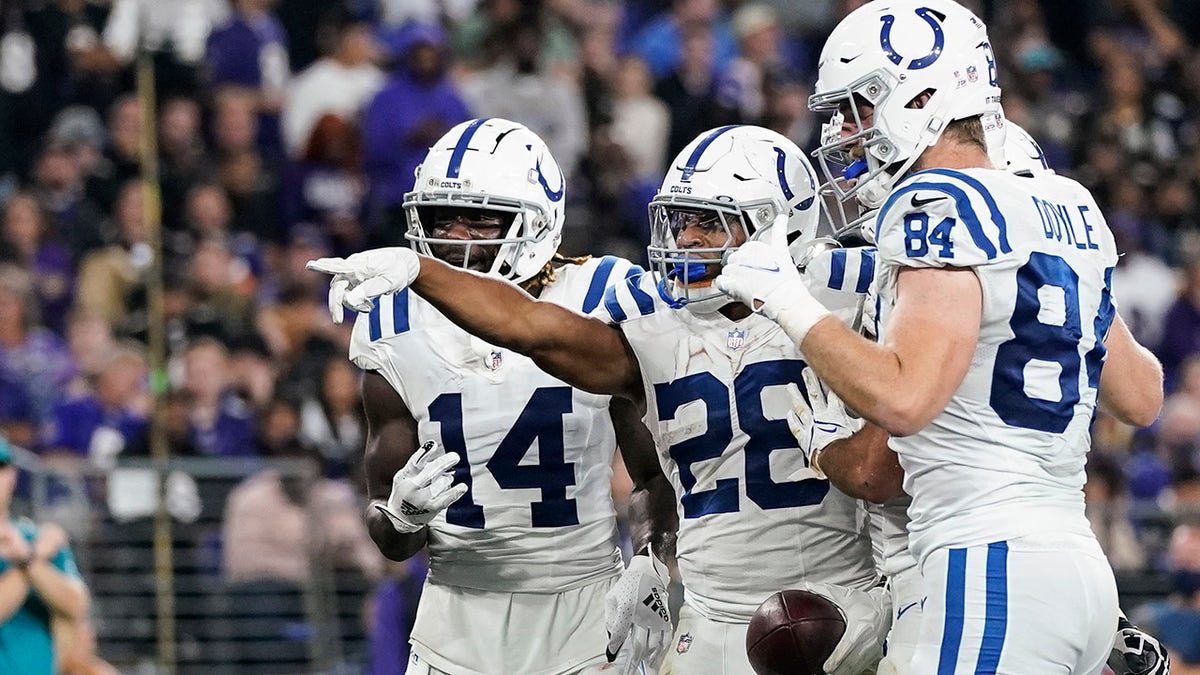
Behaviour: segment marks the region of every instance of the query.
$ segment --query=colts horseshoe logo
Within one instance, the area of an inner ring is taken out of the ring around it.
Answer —
[[[932,29],[934,37],[934,42],[932,50],[924,56],[911,60],[906,69],[910,70],[919,70],[931,66],[941,55],[944,45],[945,38],[943,29],[934,13],[930,8],[923,7],[915,10],[916,15],[924,20]],[[899,66],[905,58],[896,52],[891,43],[891,32],[895,19],[894,15],[889,14],[881,17],[882,25],[880,36],[880,43],[888,58],[894,64]]]
[[[556,191],[552,190],[548,184],[546,179],[543,174],[539,159],[536,165],[536,170],[538,181],[545,193],[548,199],[552,202],[557,202],[563,199],[565,188],[565,177],[560,173],[560,188]]]

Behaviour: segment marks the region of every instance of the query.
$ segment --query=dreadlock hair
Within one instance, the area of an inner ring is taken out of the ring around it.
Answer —
[[[556,252],[552,257],[541,269],[538,273],[521,284],[522,288],[531,294],[536,295],[544,288],[555,281],[557,269],[566,265],[581,265],[590,260],[592,256],[569,257]]]

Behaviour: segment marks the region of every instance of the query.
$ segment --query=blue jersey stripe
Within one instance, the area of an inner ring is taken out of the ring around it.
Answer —
[[[965,190],[959,186],[951,183],[917,182],[905,186],[891,194],[883,206],[878,217],[876,235],[878,240],[878,228],[880,223],[886,222],[890,211],[903,196],[921,190],[929,190],[941,192],[954,199],[959,216],[977,247],[986,254],[989,260],[995,258],[997,254],[996,247],[987,236]]]
[[[470,141],[476,132],[489,118],[480,118],[469,124],[463,132],[453,150],[449,163],[446,174],[448,178],[458,178],[459,176],[462,161],[469,146]]]
[[[967,174],[949,169],[930,169],[926,173],[942,175],[960,180],[967,184],[979,192],[987,205],[993,221],[999,232],[999,243],[1000,251],[1006,253],[1013,251],[1007,239],[1007,223],[996,202],[986,187],[977,179]]]
[[[875,267],[875,249],[862,249],[860,253],[859,273],[856,288],[856,293],[866,293],[869,289],[870,284],[873,280]]]
[[[379,298],[377,297],[372,300],[373,305],[369,315],[369,336],[371,341],[375,341],[381,339],[382,335],[381,318],[381,312]]]
[[[394,334],[398,335],[406,332],[410,330],[409,314],[409,289],[405,288],[399,293],[393,295],[393,326]]]
[[[728,125],[714,130],[700,142],[691,154],[685,164],[680,180],[685,182],[690,181],[697,169],[697,165],[702,155],[705,151],[719,136],[741,125]]]
[[[621,306],[617,296],[617,291],[619,284],[607,287],[604,293],[604,302],[606,310],[614,321],[619,323],[625,321],[627,317],[626,313]]]
[[[653,297],[642,289],[640,285],[645,272],[640,266],[634,265],[626,272],[625,281],[630,293],[638,308],[639,313],[643,316],[653,313],[654,309],[654,302]]]
[[[955,675],[964,626],[965,612],[965,597],[967,549],[957,548],[948,550],[947,581],[945,603],[945,617],[938,666],[937,675]]]
[[[614,256],[604,256],[596,268],[582,305],[582,312],[586,314],[595,309],[603,298],[605,290],[608,284],[608,278],[619,259]]]
[[[986,587],[985,624],[975,671],[975,675],[995,675],[1001,657],[1006,635],[1008,609],[1007,604],[1008,593],[1007,586],[1007,559],[1008,547],[1005,541],[989,544],[986,565]]]
[[[847,264],[847,259],[848,255],[846,249],[834,249],[831,253],[831,270],[828,284],[829,288],[836,290],[841,290],[844,284],[845,271]]]

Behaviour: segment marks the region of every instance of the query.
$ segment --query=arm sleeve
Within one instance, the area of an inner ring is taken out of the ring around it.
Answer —
[[[596,297],[594,302],[585,302],[584,313],[602,320],[611,325],[617,325],[631,318],[649,315],[662,307],[666,302],[659,289],[652,274],[627,260],[612,258],[617,261],[612,268],[603,287],[603,292]],[[611,258],[607,257],[601,261],[601,267]]]

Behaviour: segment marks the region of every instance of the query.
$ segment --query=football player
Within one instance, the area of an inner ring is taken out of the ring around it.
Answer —
[[[881,571],[887,577],[894,614],[879,675],[908,674],[923,614],[923,590],[919,569],[908,550],[907,531],[909,498],[901,489],[903,474],[896,456],[886,444],[887,437],[879,428],[847,415],[835,396],[827,395],[810,370],[806,370],[808,400],[795,396],[796,412],[789,417],[798,440],[814,468],[846,493],[872,502],[873,534],[882,556]],[[808,264],[809,283],[824,281],[832,289],[863,296],[861,332],[874,340],[876,333],[874,310],[876,296],[874,290],[875,248],[866,246],[851,248],[834,248]],[[1168,675],[1169,657],[1157,639],[1128,622],[1123,613],[1118,616],[1117,631],[1109,663],[1119,675]],[[1038,143],[1022,127],[1006,120],[1001,162],[1008,172],[1027,177],[1052,172]],[[835,231],[873,242],[873,221],[835,223]],[[842,132],[840,119],[834,131]],[[850,208],[839,213],[858,212]]]
[[[669,643],[662,673],[752,673],[744,648],[748,622],[758,604],[780,588],[809,588],[834,600],[847,615],[847,631],[824,667],[830,673],[853,675],[875,667],[890,614],[877,583],[861,506],[812,473],[787,426],[788,384],[800,384],[804,356],[779,328],[713,288],[723,256],[752,240],[772,237],[799,250],[814,234],[817,217],[814,174],[804,155],[785,137],[760,127],[732,126],[705,131],[676,157],[651,207],[651,275],[631,266],[623,272],[627,282],[610,285],[591,317],[529,296],[510,284],[472,274],[402,249],[389,249],[390,262],[373,264],[361,257],[338,262],[330,303],[363,310],[373,294],[409,287],[455,322],[486,341],[528,355],[548,372],[580,388],[628,401],[642,411],[658,447],[658,460],[675,487],[680,517],[676,555],[686,594],[674,640]],[[632,591],[609,595],[609,631],[614,635],[661,633],[668,616],[640,610],[659,597]],[[646,590],[662,586],[662,566],[651,549],[634,558],[621,583]],[[618,657],[631,645],[614,639],[608,648]]]
[[[1111,303],[1108,286],[1116,255],[1112,237],[1090,194],[1075,182],[1048,173],[1028,178],[992,168],[983,121],[999,116],[999,90],[985,27],[979,19],[953,1],[899,1],[868,4],[846,17],[826,42],[812,108],[840,113],[848,130],[817,151],[823,162],[859,144],[866,167],[842,193],[879,212],[876,219],[879,344],[861,337],[832,317],[786,264],[787,251],[754,242],[731,255],[717,286],[774,320],[802,347],[820,378],[853,409],[886,432],[904,470],[904,490],[912,496],[908,541],[925,581],[924,614],[911,672],[1098,673],[1111,647],[1117,593],[1111,570],[1083,515],[1082,481],[1090,420],[1097,402],[1124,421],[1145,425],[1154,419],[1162,402],[1161,369],[1152,355],[1133,340]]]
[[[417,295],[403,291],[378,297],[354,325],[349,356],[367,372],[362,388],[369,426],[366,460],[370,506],[367,515],[370,532],[384,556],[400,561],[427,547],[431,565],[412,631],[409,674],[446,673],[592,673],[605,664],[604,599],[623,569],[610,487],[614,449],[620,442],[634,483],[650,491],[650,517],[669,521],[650,528],[657,533],[674,530],[674,495],[653,458],[652,442],[635,409],[627,402],[578,390],[537,368],[530,359],[466,334]],[[509,280],[551,304],[586,312],[599,302],[616,259],[567,259],[557,255],[563,224],[564,177],[543,140],[521,124],[495,118],[472,120],[454,127],[430,149],[404,202],[410,239],[424,252],[454,267]]]

